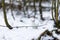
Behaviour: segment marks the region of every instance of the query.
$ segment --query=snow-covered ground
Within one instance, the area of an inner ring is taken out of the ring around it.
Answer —
[[[42,33],[46,30],[52,31],[54,29],[53,24],[54,26],[54,21],[49,19],[53,18],[51,16],[51,11],[47,12],[48,11],[44,12],[43,11],[43,16],[45,19],[45,21],[43,21],[40,19],[39,18],[40,14],[39,16],[39,12],[38,11],[37,19],[32,18],[34,17],[28,18],[22,16],[24,15],[18,15],[20,16],[15,15],[16,13],[14,10],[14,14],[15,20],[13,19],[11,15],[11,11],[9,10],[8,9],[7,15],[8,21],[11,26],[14,27],[12,30],[11,30],[6,27],[2,27],[1,25],[6,26],[3,18],[4,18],[2,9],[0,9],[0,40],[32,40],[34,38],[36,40],[41,34]],[[55,37],[59,37],[57,38],[60,40],[59,38],[60,36],[56,36],[58,35],[54,33],[56,32],[53,32],[53,36]],[[54,39],[48,36],[43,39],[46,40],[47,40],[51,38],[52,39]],[[20,20],[23,20],[23,22],[20,22]],[[20,27],[18,28],[14,28],[16,27]],[[30,10],[29,12],[31,12]],[[42,38],[41,40],[43,40]],[[43,5],[43,4],[42,3],[42,5]],[[49,4],[48,3],[48,5],[49,5]],[[28,27],[27,28],[27,26],[28,26]]]
[[[42,21],[42,20],[37,20],[37,19],[35,19],[35,22],[33,22],[34,18],[20,18],[21,20],[23,20],[24,22],[20,22],[19,19],[20,16],[15,16],[16,19],[15,21],[13,19],[11,15],[11,13],[10,10],[7,12],[7,17],[10,25],[13,27],[15,27],[18,26],[19,27],[20,26],[21,28],[19,28],[17,29],[17,28],[13,28],[12,30],[8,29],[7,27],[2,27],[2,26],[0,27],[0,40],[31,40],[33,38],[37,39],[41,33],[44,32],[45,30],[47,30],[47,29],[51,31],[53,29],[54,22],[50,20],[47,20],[47,19],[45,21]],[[1,14],[0,14],[0,25],[4,25],[5,26],[4,19],[3,19],[4,17],[3,17],[3,11],[1,9],[0,12]],[[22,27],[22,26],[25,26],[25,27]],[[29,27],[26,27],[26,26],[29,26]],[[45,15],[46,16],[47,13]],[[30,27],[31,26],[31,27]],[[36,27],[35,27],[36,26]]]

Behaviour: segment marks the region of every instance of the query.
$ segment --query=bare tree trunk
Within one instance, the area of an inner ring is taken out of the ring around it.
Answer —
[[[57,28],[60,28],[59,26],[58,19],[58,0],[54,0],[55,2],[54,6],[55,4],[55,20]]]
[[[9,24],[7,20],[7,18],[5,8],[5,0],[2,0],[2,4],[4,16],[4,18],[6,25],[9,29],[13,29],[12,28]]]
[[[53,9],[54,11],[54,1],[52,0],[52,19],[54,20]]]
[[[37,10],[36,12],[36,4],[35,6],[36,0],[34,0],[34,13],[35,11],[34,19],[36,15]]]
[[[41,20],[45,20],[43,19],[42,10],[42,5],[41,7],[42,0],[39,0],[39,9]]]
[[[12,3],[13,5],[12,0],[10,0],[10,4],[11,14],[14,20],[15,20],[15,18],[13,14],[13,10],[12,5],[13,7]]]
[[[24,4],[23,2],[23,7],[24,17],[26,17],[26,11],[25,13],[26,8],[25,10],[26,6],[26,0],[23,0]]]

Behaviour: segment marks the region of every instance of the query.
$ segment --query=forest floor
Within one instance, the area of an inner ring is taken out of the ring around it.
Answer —
[[[45,21],[40,20],[40,22],[38,19],[30,18],[21,17],[23,18],[19,17],[21,16],[16,16],[15,14],[15,19],[17,20],[13,20],[13,18],[12,18],[10,10],[7,12],[7,16],[9,24],[13,27],[15,27],[11,30],[6,27],[3,27],[6,26],[3,18],[4,18],[2,8],[0,11],[0,25],[4,25],[2,26],[0,26],[0,40],[32,40],[34,38],[36,40],[40,35],[42,33],[46,30],[52,31],[54,28],[53,26],[54,24],[53,20],[49,20],[49,15],[48,17],[49,13],[48,15],[49,12],[43,12],[46,14],[42,15],[45,17]],[[24,22],[20,22],[21,18],[23,21]],[[32,21],[35,20],[35,22]],[[23,15],[22,14],[22,16],[23,16]],[[47,17],[47,18],[46,19],[46,17]],[[36,27],[35,28],[35,26],[36,26]],[[17,27],[19,28],[16,28]],[[48,39],[49,39],[49,38],[48,37]],[[46,40],[47,40],[47,39],[46,38]]]
[[[14,14],[15,20],[13,19],[11,14],[11,10],[8,10],[7,13],[7,17],[9,24],[14,28],[12,30],[8,29],[5,24],[4,18],[3,14],[4,16],[3,11],[4,10],[0,9],[0,40],[30,40],[34,39],[37,40],[38,37],[46,30],[50,31],[54,30],[54,21],[49,19],[53,18],[51,16],[51,11],[49,11],[43,12],[43,16],[45,20],[43,22],[40,18],[39,11],[37,15],[36,14],[37,19],[32,17],[31,18],[23,17],[24,15],[23,14],[19,15],[16,15],[16,11],[14,11]],[[45,37],[43,37],[45,38],[40,40],[49,40],[49,39],[53,40],[53,38],[49,36]],[[59,39],[60,40],[59,36],[60,38],[60,35],[58,35],[54,32],[53,31],[53,36]],[[31,13],[31,10],[28,10],[29,13]],[[23,22],[21,22],[22,19]],[[48,3],[48,5],[49,5],[49,4]],[[47,5],[46,4],[46,6],[47,6]]]

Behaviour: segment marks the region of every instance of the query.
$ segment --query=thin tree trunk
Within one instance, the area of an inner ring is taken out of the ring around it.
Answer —
[[[55,2],[54,6],[55,4],[55,20],[57,28],[60,28],[58,20],[58,0],[54,0]]]
[[[41,7],[42,0],[39,0],[39,8],[40,16],[41,20],[45,20],[43,19],[42,10],[42,5]]]
[[[12,0],[10,0],[10,4],[11,14],[14,20],[15,20],[15,18],[13,14],[13,10],[12,5],[13,7],[12,3],[13,5]]]
[[[26,17],[26,11],[25,13],[26,8],[25,10],[26,6],[26,0],[23,0],[24,4],[23,2],[23,7],[24,17]]]
[[[5,23],[8,28],[11,29],[13,28],[9,25],[9,24],[7,20],[7,18],[5,8],[5,0],[2,0],[2,4],[4,16]]]
[[[54,7],[53,4],[54,6],[54,1],[52,0],[52,19],[54,20],[53,9],[54,11]]]
[[[34,13],[35,11],[34,19],[36,15],[37,10],[36,12],[36,4],[35,6],[36,0],[34,0]]]

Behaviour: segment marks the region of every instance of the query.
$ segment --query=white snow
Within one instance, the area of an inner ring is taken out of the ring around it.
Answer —
[[[19,22],[19,19],[18,19],[14,21],[11,15],[10,10],[7,15],[8,21],[10,25],[14,27],[19,26],[22,28],[17,28],[19,29],[15,28],[11,30],[6,27],[2,27],[2,26],[0,28],[0,33],[1,37],[0,35],[0,40],[30,40],[34,38],[37,39],[41,33],[48,29],[48,30],[52,30],[54,22],[53,24],[53,21],[48,20],[44,21],[40,20],[40,21],[36,19],[35,18],[35,22],[34,23],[34,18],[22,18],[20,19],[24,21],[23,22]],[[3,17],[4,19],[3,14],[3,13],[0,9],[1,12],[0,17],[0,25],[1,25],[5,25],[4,21]],[[23,27],[21,27],[23,26],[32,26],[30,27],[25,28],[27,27]],[[37,28],[38,29],[33,29],[36,28],[36,27],[33,26],[37,26]],[[18,16],[14,17],[17,18],[17,17]],[[51,24],[50,25],[50,23],[51,23]]]
[[[16,16],[16,14],[15,16],[16,12],[14,12],[15,14],[14,15],[14,16],[16,20],[13,19],[11,15],[11,11],[9,10],[8,9],[7,16],[9,24],[13,27],[16,27],[17,26],[22,28],[14,28],[11,30],[6,27],[2,27],[1,25],[2,25],[6,26],[3,18],[4,18],[3,13],[3,12],[0,8],[0,40],[32,40],[34,38],[36,40],[41,34],[42,33],[46,30],[52,31],[54,29],[53,24],[54,26],[54,22],[52,20],[48,20],[52,18],[51,15],[51,11],[49,12],[43,12],[44,15],[43,16],[45,19],[45,21],[40,20],[39,17],[41,15],[37,15],[38,19],[34,19],[33,17],[29,18],[26,18],[22,16],[24,15],[18,16]],[[57,36],[53,31],[54,36],[59,38],[60,36]],[[48,4],[48,5],[42,4],[43,5],[48,6],[49,5],[50,8],[51,4],[50,6],[47,2],[46,4]],[[23,22],[20,22],[20,20],[23,20]],[[47,40],[47,38],[44,38],[44,40]],[[48,38],[52,38],[50,37],[48,36]],[[29,12],[31,13],[30,9]],[[25,27],[28,26],[30,27]],[[7,2],[7,1],[6,0],[6,2]]]

